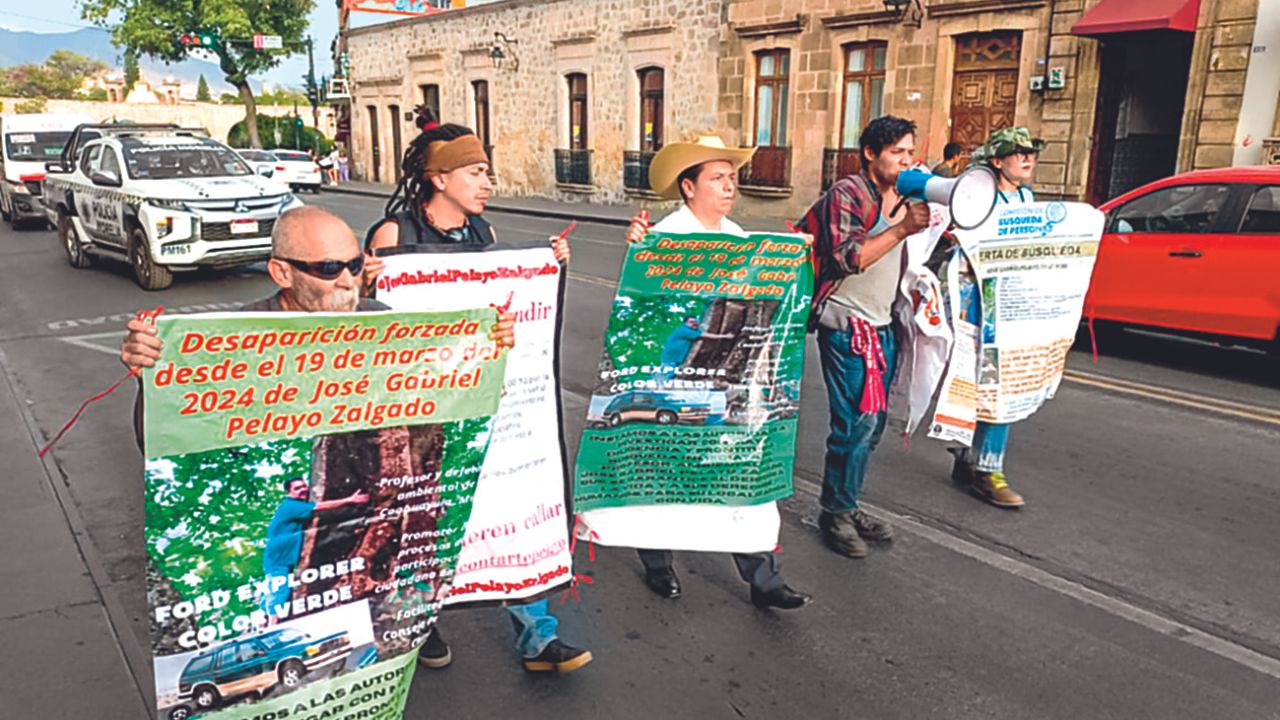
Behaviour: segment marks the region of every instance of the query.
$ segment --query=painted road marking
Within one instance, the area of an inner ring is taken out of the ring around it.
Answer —
[[[1127,620],[1169,638],[1209,652],[1274,679],[1280,679],[1280,659],[1260,653],[1229,639],[1210,633],[1086,586],[1078,582],[985,547],[914,519],[862,501],[861,506],[872,513],[927,541],[1032,583],[1042,588],[1076,600],[1114,616]],[[794,479],[795,490],[817,500],[822,490],[817,482],[797,475]],[[589,395],[562,387],[562,394],[584,405],[589,403]]]
[[[1070,369],[1064,372],[1064,380],[1075,383],[1161,401],[1186,407],[1274,425],[1280,425],[1280,410],[1266,407],[1235,402],[1149,384]],[[570,272],[570,279],[611,288],[616,287],[616,280]]]
[[[1280,659],[1263,654],[1226,638],[1212,634],[1088,587],[1082,584],[979,545],[913,519],[862,501],[861,506],[907,531],[940,546],[1064,596],[1068,597],[1139,625],[1174,640],[1188,644],[1275,679],[1280,679]],[[821,488],[818,483],[797,477],[794,487],[815,499],[819,497]]]
[[[134,317],[137,310],[127,312],[91,317],[69,318],[46,323],[49,330],[60,331],[77,328],[103,326],[113,324],[124,324]],[[244,302],[210,302],[212,303],[194,304],[165,309],[165,314],[180,314],[232,310],[237,310],[243,306]]]
[[[1280,410],[1259,406],[1225,400],[1124,379],[1071,369],[1066,369],[1063,379],[1076,383],[1090,386],[1158,400],[1169,403],[1280,426]]]
[[[123,334],[118,332],[102,333],[69,337],[59,339],[69,344],[88,349],[101,352],[115,356],[120,354],[121,346],[123,339]]]

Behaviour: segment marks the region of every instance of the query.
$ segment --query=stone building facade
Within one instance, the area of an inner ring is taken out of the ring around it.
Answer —
[[[971,148],[998,126],[1025,125],[1048,141],[1035,182],[1039,195],[1100,202],[1146,181],[1176,172],[1239,163],[1263,142],[1243,131],[1246,77],[1270,73],[1280,48],[1253,44],[1260,0],[1170,0],[1171,16],[1113,22],[1142,3],[1107,0],[504,0],[448,13],[347,31],[353,86],[352,154],[359,176],[386,183],[397,180],[396,160],[414,130],[406,111],[423,102],[438,108],[442,120],[478,127],[491,150],[499,193],[613,202],[653,200],[643,192],[648,160],[662,144],[715,130],[729,142],[760,147],[741,179],[740,213],[795,218],[837,177],[858,167],[857,133],[868,120],[883,113],[904,116],[918,123],[917,155],[935,163],[950,140]],[[1270,112],[1280,122],[1272,89]],[[1259,134],[1280,134],[1280,125]]]
[[[946,142],[956,141],[969,150],[997,126],[1025,125],[1048,142],[1036,175],[1039,195],[1100,202],[1153,179],[1186,170],[1231,165],[1259,0],[1194,0],[1166,5],[1183,9],[1188,30],[1159,29],[1136,32],[1095,22],[1088,12],[1107,2],[1106,15],[1145,4],[1113,0],[926,0],[892,12],[884,0],[740,0],[730,3],[719,63],[721,125],[738,130],[734,140],[764,146],[769,125],[777,126],[778,103],[759,95],[765,58],[788,57],[788,135],[766,151],[766,166],[743,176],[741,209],[754,214],[796,216],[834,177],[857,167],[857,132],[870,115],[901,115],[918,123],[917,156],[931,163],[939,161]],[[776,117],[770,123],[760,120],[765,111]]]
[[[416,130],[407,111],[424,102],[436,109],[441,120],[472,126],[490,147],[498,193],[548,195],[616,202],[625,201],[624,161],[631,152],[633,178],[638,176],[641,146],[656,134],[671,140],[714,127],[717,119],[716,72],[722,22],[722,3],[681,0],[506,0],[347,32],[352,83],[352,154],[359,178],[388,183],[398,180],[398,158]],[[658,101],[642,102],[642,82],[648,80],[651,93],[659,76]],[[492,57],[495,45],[501,49],[501,61]]]

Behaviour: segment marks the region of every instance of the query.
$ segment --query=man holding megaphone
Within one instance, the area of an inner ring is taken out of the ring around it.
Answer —
[[[829,403],[830,423],[820,504],[819,528],[829,548],[853,559],[867,556],[866,540],[885,542],[893,537],[889,525],[859,509],[859,499],[869,459],[885,429],[888,390],[893,374],[897,351],[891,311],[903,268],[903,240],[929,226],[930,212],[926,202],[907,202],[905,211],[891,212],[901,201],[896,184],[900,173],[914,165],[916,124],[903,118],[887,116],[871,121],[859,138],[864,170],[842,178],[806,212],[799,225],[814,237],[813,253],[817,282],[809,329],[816,330]]]

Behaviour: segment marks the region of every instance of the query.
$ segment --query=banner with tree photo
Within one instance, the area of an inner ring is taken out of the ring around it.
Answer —
[[[534,248],[451,251],[451,246],[421,245],[381,252],[386,266],[379,279],[378,299],[398,310],[433,310],[494,305],[512,311],[516,317],[516,343],[510,354],[503,398],[494,422],[493,445],[501,450],[488,455],[477,486],[471,517],[446,605],[529,598],[567,583],[572,578],[566,465],[558,375],[560,320],[564,274],[551,249],[544,244]]]
[[[806,329],[814,277],[803,237],[795,235],[653,234],[628,248],[605,337],[605,343],[576,463],[574,504],[582,522],[580,534],[602,544],[649,548],[750,552],[775,548],[780,522],[774,501],[791,495]]]
[[[507,354],[487,338],[497,314],[487,308],[439,313],[290,314],[238,313],[161,317],[157,328],[166,346],[160,363],[143,374],[147,579],[157,701],[162,718],[400,718],[419,647],[447,594],[502,390]]]

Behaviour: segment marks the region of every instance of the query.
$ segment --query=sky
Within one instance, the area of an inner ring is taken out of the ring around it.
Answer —
[[[80,19],[78,0],[41,0],[41,2],[16,7],[18,3],[0,2],[0,26],[12,30],[46,33],[68,32],[91,25]],[[316,76],[332,75],[332,63],[329,56],[329,43],[337,32],[337,10],[333,0],[316,0],[316,7],[310,15],[311,33],[315,40]],[[260,79],[276,84],[301,86],[307,70],[306,54],[290,56]],[[371,15],[353,15],[353,26],[367,24]]]

